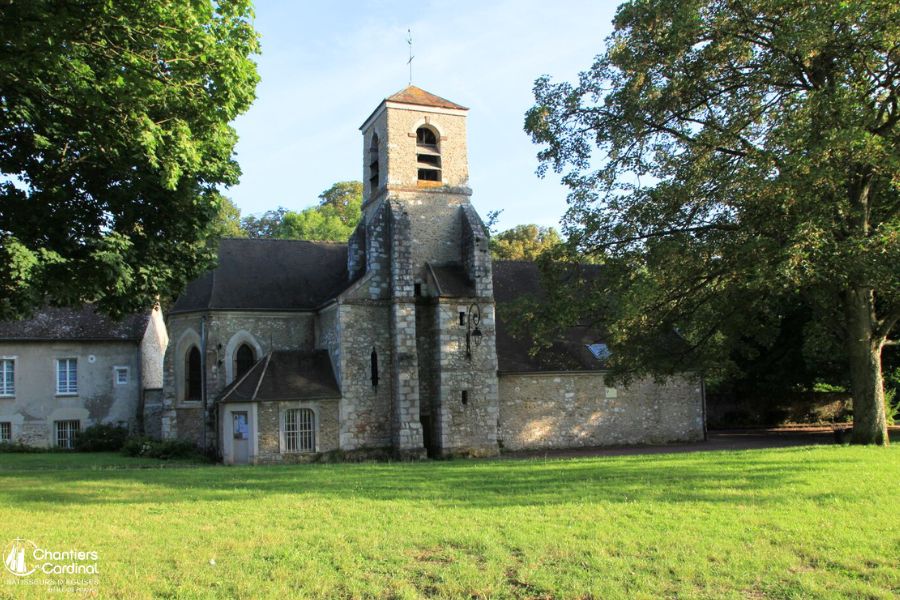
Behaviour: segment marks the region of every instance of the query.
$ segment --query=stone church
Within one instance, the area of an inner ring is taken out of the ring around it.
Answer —
[[[578,330],[563,332],[546,351],[531,355],[531,340],[513,338],[503,320],[503,304],[539,289],[539,278],[534,264],[491,261],[487,231],[471,202],[468,173],[465,107],[411,86],[383,100],[362,125],[363,215],[347,244],[261,239],[228,239],[221,241],[218,266],[191,283],[168,314],[169,343],[164,360],[164,385],[160,403],[144,404],[144,422],[160,437],[189,439],[217,450],[226,464],[312,460],[330,452],[352,457],[489,456],[507,450],[696,440],[704,437],[704,407],[701,381],[684,376],[661,384],[641,380],[626,388],[608,387],[603,378],[604,345],[594,332]]]

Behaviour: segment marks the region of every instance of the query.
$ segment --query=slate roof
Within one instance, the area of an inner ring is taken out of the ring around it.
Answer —
[[[225,239],[220,244],[219,265],[190,284],[169,313],[203,310],[315,310],[349,286],[346,267],[347,248],[345,244],[269,239]],[[539,270],[535,263],[523,261],[494,261],[493,266],[494,293],[497,304],[497,351],[500,370],[508,372],[594,370],[605,368],[604,360],[595,357],[587,346],[604,342],[602,332],[584,327],[573,327],[559,333],[552,345],[531,356],[533,340],[527,333],[516,335],[510,325],[516,317],[510,304],[526,295],[543,296]],[[270,382],[280,380],[272,373],[284,371],[286,378],[297,377],[289,386],[299,386],[307,397],[314,390],[338,394],[328,355],[318,358],[327,377],[322,381],[316,379],[316,371],[298,371],[292,376],[288,358],[276,351],[269,371],[265,372],[265,358],[256,364],[240,389],[226,390],[230,401],[252,398],[262,376],[259,392],[265,398],[288,392]],[[461,265],[428,265],[442,297],[474,297],[474,286]],[[290,358],[302,369],[310,369],[315,363],[311,356]]]
[[[314,351],[274,351],[260,359],[245,375],[234,382],[223,391],[220,397],[220,402],[277,401],[340,398],[340,391],[333,372],[328,352],[324,350]]]
[[[218,266],[190,283],[168,314],[206,310],[313,310],[333,298],[348,286],[347,257],[347,245],[343,243],[269,239],[223,239],[219,244]]]
[[[39,310],[29,319],[14,321],[0,321],[0,340],[10,341],[140,341],[145,333],[151,312],[127,316],[121,322],[99,313],[89,304],[81,308],[68,308],[46,307]]]
[[[475,296],[475,286],[462,265],[455,265],[435,266],[428,263],[428,268],[434,278],[437,289],[438,295],[442,297],[471,297]]]
[[[433,94],[413,85],[409,86],[386,98],[385,101],[449,109],[468,110],[468,108]]]
[[[535,263],[526,261],[494,261],[493,266],[493,282],[497,321],[496,326],[496,344],[500,371],[515,372],[589,370],[599,370],[605,367],[604,361],[595,357],[587,346],[603,342],[602,331],[586,327],[572,327],[559,332],[551,345],[541,349],[533,356],[529,353],[534,345],[534,339],[528,332],[514,333],[511,324],[516,317],[511,305],[518,299],[531,295],[539,299],[544,296],[538,267]]]

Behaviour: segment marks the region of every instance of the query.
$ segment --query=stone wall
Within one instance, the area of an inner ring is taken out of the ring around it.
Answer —
[[[504,450],[582,447],[696,441],[704,439],[702,388],[700,382],[677,377],[660,386],[649,379],[638,381],[625,388],[606,387],[602,373],[592,373],[501,374],[499,379],[500,417],[499,435]]]
[[[462,207],[460,214],[461,220],[461,248],[462,262],[469,277],[475,284],[475,293],[477,297],[493,298],[493,284],[492,267],[489,243],[489,236],[485,226],[474,208],[469,203]]]
[[[161,388],[155,389],[147,389],[143,391],[143,405],[142,409],[140,433],[154,439],[162,439],[162,433],[161,429],[163,406],[163,393]]]
[[[461,216],[462,207],[469,206],[469,195],[440,191],[398,191],[391,194],[392,201],[401,205],[406,213],[410,224],[409,233],[411,264],[416,282],[421,282],[424,278],[424,266],[426,262],[437,265],[450,264],[461,264],[463,259],[462,249],[463,227]]]
[[[184,367],[187,353],[192,345],[201,346],[202,322],[205,316],[207,334],[205,359],[207,407],[211,410],[216,399],[233,377],[233,355],[243,342],[252,347],[257,360],[274,349],[285,350],[313,350],[316,345],[316,314],[308,312],[211,311],[170,315],[168,321],[169,342],[163,364],[163,407],[161,419],[161,437],[187,439],[200,443],[203,438],[202,428],[204,421],[208,426],[206,438],[210,444],[217,439],[213,419],[195,418],[202,414],[203,402],[184,401]]]
[[[391,233],[391,287],[390,332],[391,338],[393,403],[391,408],[392,446],[400,455],[424,453],[423,436],[420,417],[418,375],[418,357],[416,345],[416,313],[414,279],[414,265],[412,261],[411,225],[405,207],[398,202],[392,202],[391,207],[390,229]]]
[[[355,450],[363,448],[382,448],[391,446],[391,427],[392,351],[388,325],[390,318],[390,308],[386,304],[361,300],[354,303],[342,303],[339,308],[341,390],[342,398],[340,405],[340,449]],[[371,372],[371,353],[374,348],[378,356],[379,384],[373,386]]]
[[[436,432],[440,455],[491,455],[497,453],[498,394],[495,319],[493,302],[472,298],[468,299],[441,299],[435,312],[435,327],[438,337],[438,376],[439,386],[435,414]],[[482,333],[480,344],[471,343],[471,357],[467,353],[466,335],[469,330],[467,321],[472,310],[472,303],[480,307],[481,318],[478,327]],[[464,323],[460,323],[460,313],[464,314]]]
[[[441,156],[442,184],[446,186],[457,187],[468,185],[467,139],[465,111],[434,109],[407,105],[407,106],[388,107],[384,114],[386,121],[386,155],[387,185],[413,187],[417,186],[417,173],[416,130],[423,125],[437,131],[439,137],[438,148]]]
[[[317,454],[335,451],[339,449],[339,402],[336,398],[327,400],[309,401],[260,402],[257,409],[258,427],[258,463],[293,462],[305,462],[315,459]],[[286,409],[309,408],[315,412],[317,424],[316,453],[289,453],[281,451],[282,441],[281,433],[282,414]]]

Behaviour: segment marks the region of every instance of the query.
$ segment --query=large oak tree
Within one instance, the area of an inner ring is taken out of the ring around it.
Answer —
[[[596,290],[564,296],[580,307],[559,312],[590,314],[607,322],[618,368],[666,373],[690,366],[707,367],[731,352],[730,344],[772,332],[787,298],[799,297],[816,311],[806,334],[809,349],[831,349],[846,357],[854,400],[854,442],[887,444],[880,356],[900,317],[900,5],[896,0],[634,0],[619,7],[605,50],[575,84],[540,78],[535,87],[536,104],[526,115],[526,129],[540,145],[541,168],[564,173],[564,183],[571,188],[564,230],[577,253],[605,263],[603,282]],[[668,349],[654,341],[674,329],[686,343]]]
[[[213,258],[213,245],[207,243],[223,201],[217,189],[236,183],[240,172],[232,154],[237,137],[229,123],[251,105],[258,78],[251,56],[258,51],[258,37],[251,23],[252,13],[250,0],[115,0],[7,0],[0,3],[0,318],[22,316],[43,303],[70,305],[92,302],[113,315],[147,308],[159,297],[171,297]]]

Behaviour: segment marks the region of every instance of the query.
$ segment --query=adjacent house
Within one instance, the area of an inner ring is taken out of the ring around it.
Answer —
[[[78,432],[93,424],[108,423],[123,426],[136,433],[141,430],[145,405],[159,404],[162,385],[162,359],[168,340],[164,321],[159,308],[118,321],[97,313],[90,305],[79,309],[63,308],[44,308],[26,320],[0,322],[0,442],[19,442],[29,445],[71,448]]]
[[[503,448],[522,449],[697,440],[704,437],[702,382],[687,375],[660,384],[644,379],[620,390],[605,384],[603,337],[596,331],[569,331],[540,355],[530,354],[531,340],[513,337],[497,307],[538,290],[539,282],[534,264],[492,262],[485,227],[472,204],[468,176],[465,107],[411,86],[383,100],[362,125],[363,218],[346,244],[258,239],[222,240],[217,267],[191,283],[169,312],[163,398],[157,426],[163,437],[189,439],[201,446],[217,448],[225,463],[304,461],[335,450],[349,456],[394,456],[403,458],[462,455],[494,456]]]

